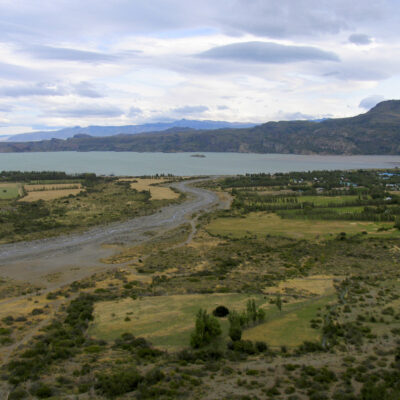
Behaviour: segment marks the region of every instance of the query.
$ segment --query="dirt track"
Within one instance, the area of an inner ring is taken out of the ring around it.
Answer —
[[[205,211],[217,206],[221,206],[221,202],[215,193],[190,186],[195,181],[187,181],[173,184],[175,188],[187,194],[188,198],[184,203],[166,207],[151,215],[137,218],[123,222],[115,223],[91,229],[84,233],[28,242],[22,242],[0,246],[0,276],[7,277],[22,281],[27,281],[45,286],[49,289],[59,286],[61,280],[65,284],[89,275],[99,270],[107,267],[98,260],[112,254],[113,250],[106,248],[102,245],[115,243],[132,245],[150,240],[147,231],[163,231],[171,229],[189,220],[192,214],[199,211]],[[53,281],[45,278],[50,275],[59,274],[59,279]]]

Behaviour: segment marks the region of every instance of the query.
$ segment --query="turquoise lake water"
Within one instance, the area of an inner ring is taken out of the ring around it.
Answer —
[[[70,173],[89,172],[107,175],[149,175],[160,173],[179,175],[225,175],[266,172],[270,173],[281,172],[317,170],[350,169],[381,168],[393,168],[400,165],[400,156],[335,156],[276,154],[218,153],[203,153],[205,158],[192,157],[193,153],[146,153],[124,152],[46,152],[42,153],[0,153],[0,170],[44,171],[42,170],[63,171]]]

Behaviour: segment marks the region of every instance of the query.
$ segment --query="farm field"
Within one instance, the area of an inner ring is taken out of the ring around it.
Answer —
[[[366,230],[368,236],[385,237],[400,237],[400,231],[394,228],[392,223],[360,221],[334,221],[291,219],[284,219],[272,213],[266,213],[258,212],[249,214],[244,217],[226,217],[213,220],[206,228],[212,235],[228,236],[234,238],[239,238],[251,235],[255,235],[259,237],[267,235],[273,235],[290,237],[298,239],[332,239],[342,232],[346,232],[346,234],[359,234]],[[378,231],[381,227],[390,229],[386,231]]]
[[[64,184],[56,184],[32,184],[24,185],[24,188],[27,193],[20,201],[33,202],[39,200],[53,200],[71,195],[75,196],[85,190],[80,183]]]
[[[326,206],[330,204],[341,204],[350,202],[354,201],[358,199],[358,196],[354,195],[332,196],[315,196],[306,195],[302,196],[299,196],[298,199],[299,202],[306,203],[304,202],[314,203],[315,207],[321,205]]]
[[[153,179],[147,178],[137,178],[125,179],[123,178],[119,181],[131,181],[131,188],[140,191],[147,190],[145,191],[150,191],[151,199],[156,200],[161,200],[165,199],[167,200],[176,199],[179,197],[179,193],[174,192],[174,191],[167,187],[159,186],[153,186],[168,182],[171,179],[161,178],[157,178]]]
[[[261,192],[248,192],[249,197],[253,194],[258,194],[262,196],[273,196],[277,204],[281,203],[283,204],[288,197],[284,196],[291,193],[291,198],[295,199],[299,203],[312,203],[316,206],[339,205],[345,203],[350,203],[356,201],[359,197],[356,195],[325,196],[321,195],[300,195],[295,192],[281,191],[265,191]],[[365,196],[365,200],[367,200],[369,196]]]
[[[266,306],[266,300],[263,295],[230,294],[216,294],[173,295],[168,296],[144,297],[138,300],[126,299],[119,301],[97,303],[94,312],[94,321],[89,330],[89,334],[98,339],[112,340],[127,332],[146,338],[155,346],[171,350],[182,349],[190,344],[190,335],[194,327],[194,316],[201,307],[211,312],[219,305],[225,305],[230,309],[237,310],[246,309],[246,302],[250,299],[255,299],[258,305]],[[228,322],[225,317],[221,322],[225,338],[228,328]]]
[[[0,183],[0,201],[1,199],[5,200],[14,199],[22,195],[23,191],[22,189],[22,185],[21,185],[17,183]]]

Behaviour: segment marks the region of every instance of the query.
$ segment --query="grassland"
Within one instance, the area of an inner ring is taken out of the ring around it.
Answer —
[[[17,183],[0,183],[0,200],[6,200],[15,199],[22,195],[23,194],[22,185]]]
[[[115,302],[104,302],[96,304],[94,315],[94,322],[89,329],[89,334],[98,339],[114,340],[126,331],[138,336],[145,337],[155,346],[171,350],[178,350],[188,346],[190,342],[190,335],[194,327],[194,316],[200,308],[206,309],[210,312],[219,305],[229,305],[229,309],[236,310],[245,309],[247,300],[254,298],[260,306],[266,304],[266,299],[261,295],[254,296],[243,294],[226,294],[217,293],[204,295],[199,294],[189,295],[180,295],[145,297],[137,300],[127,299]],[[228,328],[228,322],[226,318],[221,321],[225,335],[225,341]]]
[[[307,296],[312,295],[321,296],[325,296],[330,295],[334,293],[334,279],[338,279],[338,277],[326,275],[312,275],[300,278],[296,278],[280,281],[278,285],[274,287],[270,287],[266,288],[266,294],[291,294],[295,293],[300,294]]]
[[[335,300],[335,295],[319,298],[283,306],[283,310],[279,311],[276,307],[271,307],[267,309],[266,322],[244,331],[243,339],[247,340],[258,341],[264,341],[273,347],[277,347],[284,346],[293,348],[300,345],[306,341],[310,341],[317,342],[321,340],[321,330],[310,327],[310,321],[321,316],[326,305]]]
[[[258,237],[263,237],[270,235],[284,236],[299,239],[332,239],[342,232],[352,235],[359,234],[363,232],[367,232],[368,236],[383,237],[400,237],[400,231],[394,228],[393,223],[358,221],[334,221],[290,219],[284,219],[272,213],[266,213],[258,212],[249,214],[244,217],[227,217],[215,219],[207,226],[207,230],[213,235],[228,236],[234,238],[242,238],[250,235],[254,235]],[[389,230],[379,230],[383,228]]]
[[[145,297],[137,300],[127,299],[116,301],[96,303],[94,314],[94,320],[89,329],[89,335],[97,339],[108,340],[114,340],[126,332],[145,338],[158,348],[174,351],[187,347],[190,342],[190,335],[194,328],[194,316],[200,307],[211,313],[218,305],[226,305],[231,310],[239,311],[244,310],[249,299],[254,299],[258,305],[266,311],[266,323],[244,330],[244,340],[263,341],[274,347],[286,346],[295,348],[307,340],[318,341],[321,336],[321,330],[311,328],[310,321],[322,315],[324,307],[336,298],[331,290],[331,294],[315,299],[285,304],[281,312],[262,295],[238,294],[233,293],[225,294],[218,293],[203,295],[198,294]],[[223,333],[221,338],[223,346],[229,339],[228,334],[229,323],[226,317],[220,320]]]

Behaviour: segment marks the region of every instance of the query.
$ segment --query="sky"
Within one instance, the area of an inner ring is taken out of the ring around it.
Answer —
[[[185,0],[0,0],[0,135],[4,135],[73,126],[104,125],[123,125],[182,119],[218,120],[260,123],[273,120],[310,119],[352,116],[365,112],[381,100],[400,98],[400,0],[204,0],[197,2]]]

